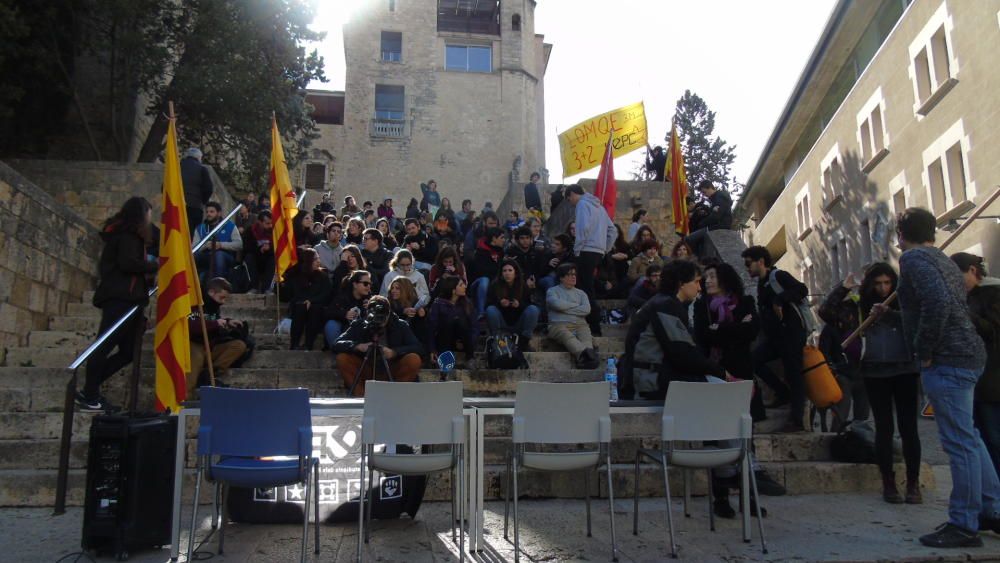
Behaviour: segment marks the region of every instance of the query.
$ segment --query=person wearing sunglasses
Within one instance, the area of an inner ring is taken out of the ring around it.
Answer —
[[[327,346],[331,348],[348,325],[355,319],[364,317],[371,292],[371,274],[365,270],[355,270],[348,278],[345,289],[338,293],[326,310],[326,321],[324,325],[324,335]]]

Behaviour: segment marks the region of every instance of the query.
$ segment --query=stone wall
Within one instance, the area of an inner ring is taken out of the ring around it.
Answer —
[[[679,239],[675,233],[671,215],[672,206],[670,194],[670,183],[650,181],[617,181],[617,201],[615,222],[627,233],[628,227],[631,223],[633,214],[640,208],[647,210],[646,222],[652,229],[663,246],[662,252],[666,255]],[[594,193],[597,179],[582,179],[577,182],[589,193]]]
[[[26,345],[29,331],[47,329],[50,316],[64,313],[68,302],[80,302],[85,291],[94,289],[97,275],[97,264],[102,246],[97,230],[82,217],[33,184],[7,165],[0,161],[0,361],[6,348]]]
[[[145,197],[154,207],[154,219],[159,217],[162,200],[163,163],[128,163],[40,160],[9,160],[8,164],[50,195],[57,202],[71,208],[96,227],[119,210],[124,201],[133,195]],[[215,185],[215,193],[212,198],[222,205],[225,213],[235,205],[235,200],[213,170],[211,174]]]

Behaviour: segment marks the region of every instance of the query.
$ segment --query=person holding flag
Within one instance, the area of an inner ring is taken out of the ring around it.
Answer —
[[[273,228],[272,232],[276,275],[278,283],[283,282],[286,271],[298,262],[293,221],[299,210],[294,191],[292,187],[284,155],[276,119],[272,115],[272,148],[270,164],[270,200]]]
[[[152,274],[156,272],[156,262],[148,257],[145,247],[151,243],[151,204],[143,197],[133,197],[126,201],[117,213],[105,222],[100,235],[104,243],[98,266],[100,280],[93,298],[93,305],[101,309],[101,318],[98,333],[103,334],[134,306],[140,306],[140,312],[133,315],[92,354],[87,364],[84,388],[76,393],[75,402],[81,412],[117,411],[99,391],[103,382],[132,362],[136,343],[136,334],[144,332],[146,320],[141,311],[148,303],[148,296]],[[117,353],[109,355],[117,346]]]
[[[191,370],[191,346],[188,319],[193,309],[197,308],[203,321],[201,288],[193,258],[190,232],[187,228],[187,215],[177,147],[176,123],[171,102],[164,165],[163,200],[160,234],[157,309],[157,320],[154,339],[155,363],[155,390],[157,411],[177,412],[187,397],[187,377]],[[214,385],[214,373],[209,360],[209,376]],[[205,349],[210,359],[211,353],[206,338]]]

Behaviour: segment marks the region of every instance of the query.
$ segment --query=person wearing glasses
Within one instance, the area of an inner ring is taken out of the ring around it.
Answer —
[[[365,315],[369,298],[371,294],[371,274],[365,270],[356,270],[350,274],[346,283],[348,287],[338,293],[326,310],[326,320],[324,326],[324,336],[328,347],[332,348],[345,328],[354,320]]]
[[[548,310],[549,327],[548,336],[557,342],[569,352],[580,369],[595,369],[599,364],[599,359],[594,347],[592,334],[586,319],[591,310],[590,301],[586,293],[576,288],[578,274],[576,266],[571,263],[563,263],[555,271],[560,284],[549,289],[546,294],[546,302]]]
[[[413,308],[418,309],[428,305],[431,299],[426,280],[423,275],[415,268],[416,262],[412,253],[405,249],[399,249],[389,265],[391,269],[383,279],[379,295],[388,296],[390,287],[393,281],[398,278],[404,278],[411,282],[417,292],[417,301]]]
[[[386,249],[383,243],[383,234],[375,228],[368,228],[363,233],[362,250],[362,254],[367,264],[367,269],[373,276],[374,283],[378,284],[386,275],[390,268],[389,264],[393,258],[393,253]]]

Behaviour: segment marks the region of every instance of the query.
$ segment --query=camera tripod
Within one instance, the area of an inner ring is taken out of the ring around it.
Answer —
[[[370,380],[376,380],[377,368],[381,364],[390,382],[394,381],[388,362],[381,351],[380,340],[380,335],[376,333],[372,337],[372,341],[370,345],[349,389],[348,396],[353,397],[357,385],[366,378],[366,368],[370,363]]]

